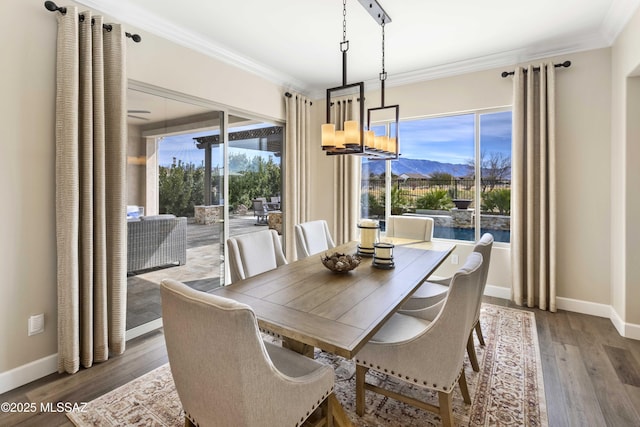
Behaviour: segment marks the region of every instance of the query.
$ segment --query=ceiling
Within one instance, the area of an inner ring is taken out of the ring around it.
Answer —
[[[537,59],[610,46],[639,5],[640,0],[538,0],[529,2],[509,0],[380,0],[381,5],[393,21],[386,25],[386,65],[388,86],[490,68],[505,67]],[[77,0],[82,4],[138,29],[144,39],[144,31],[161,36],[260,75],[283,86],[314,96],[323,96],[323,89],[341,85],[342,2],[338,0],[242,0],[183,0],[179,2],[164,0]],[[357,0],[347,0],[348,82],[376,83],[381,67],[381,28]]]

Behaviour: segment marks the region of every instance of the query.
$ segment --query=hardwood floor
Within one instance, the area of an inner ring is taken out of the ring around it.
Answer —
[[[547,408],[550,426],[640,426],[640,341],[621,338],[608,319],[563,311],[552,313],[526,309],[535,312],[543,370]],[[38,409],[41,402],[87,402],[167,362],[166,351],[162,331],[158,330],[128,342],[125,354],[74,375],[63,375],[53,374],[0,396],[0,403],[7,402],[35,403]],[[0,413],[0,426],[73,426],[63,413]],[[486,296],[485,301],[493,304],[514,307],[509,301]]]

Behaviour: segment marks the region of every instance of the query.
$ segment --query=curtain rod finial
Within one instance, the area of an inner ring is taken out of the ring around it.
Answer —
[[[66,8],[64,7],[59,7],[52,1],[49,0],[44,3],[45,8],[48,10],[53,12],[58,11],[63,14],[66,14]]]
[[[132,34],[128,32],[125,33],[126,37],[131,38],[134,42],[139,43],[141,40],[141,36],[137,34]]]

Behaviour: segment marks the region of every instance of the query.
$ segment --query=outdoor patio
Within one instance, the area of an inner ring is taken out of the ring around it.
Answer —
[[[127,277],[127,330],[157,319],[161,317],[161,304],[159,286],[162,280],[168,278],[178,280],[198,290],[209,291],[220,286],[220,277],[223,271],[223,263],[221,259],[221,251],[224,243],[220,241],[221,223],[206,225],[196,224],[194,218],[189,218],[187,229],[187,260],[186,265],[162,267],[141,272]],[[265,229],[268,225],[256,225],[256,220],[252,213],[245,215],[231,215],[229,222],[229,235],[234,236]]]

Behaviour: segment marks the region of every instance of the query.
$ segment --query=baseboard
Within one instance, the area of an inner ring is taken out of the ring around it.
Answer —
[[[161,318],[157,319],[137,327],[131,329],[126,331],[126,342],[132,339],[157,329],[162,328],[163,324]]]
[[[611,311],[610,318],[614,326],[621,336],[632,339],[640,340],[640,325],[637,324],[625,323],[622,319],[618,314],[616,310],[611,307]]]
[[[603,304],[561,297],[556,297],[556,305],[558,309],[601,317],[607,318],[611,318],[611,313],[612,309],[610,305]]]
[[[495,286],[487,284],[485,287],[484,295],[508,300],[511,299],[511,288],[508,288],[499,286]]]
[[[0,373],[0,394],[4,393],[56,372],[58,367],[57,353],[18,367],[8,371]],[[156,320],[132,329],[126,332],[126,339],[127,341],[162,327],[162,319]]]
[[[556,304],[558,309],[610,319],[618,333],[623,337],[631,339],[640,340],[640,325],[637,324],[625,323],[615,310],[609,305],[562,297],[556,297]],[[511,289],[497,286],[487,285],[485,289],[485,295],[505,299],[511,299]]]
[[[53,373],[57,372],[58,362],[57,353],[4,372],[0,373],[0,394],[4,393]]]

